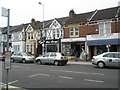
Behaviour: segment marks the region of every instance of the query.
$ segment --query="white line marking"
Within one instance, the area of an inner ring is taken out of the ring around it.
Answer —
[[[27,67],[19,66],[13,66],[11,67],[23,68],[29,68],[31,67]]]
[[[60,76],[58,77],[68,79],[74,79],[72,77]]]
[[[39,74],[35,74],[27,77],[33,77],[42,75],[43,76],[51,76],[49,74],[37,73]]]
[[[103,83],[105,81],[97,80],[96,80],[84,79],[85,81],[94,82]]]
[[[99,73],[93,73],[85,72],[81,72],[71,71],[59,70],[52,70],[51,68],[51,71],[59,71],[63,72],[74,73],[82,74],[86,74],[99,75],[103,75],[105,74]]]

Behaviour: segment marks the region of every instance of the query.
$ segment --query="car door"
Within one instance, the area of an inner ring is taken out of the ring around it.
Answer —
[[[106,65],[109,66],[116,66],[118,64],[118,60],[119,59],[115,58],[115,53],[109,53],[103,56],[104,58],[105,56]]]
[[[55,53],[51,53],[48,60],[49,63],[54,63],[55,58],[57,54]]]
[[[115,53],[114,56],[115,54],[114,58],[114,62],[113,60],[115,66],[119,67],[118,66],[120,67],[120,53]]]
[[[21,53],[17,53],[17,61],[20,62],[22,61],[21,56],[22,58]]]
[[[48,63],[48,61],[49,53],[45,53],[41,59],[41,62],[44,63]]]
[[[14,53],[11,58],[16,61],[17,59],[17,53]]]

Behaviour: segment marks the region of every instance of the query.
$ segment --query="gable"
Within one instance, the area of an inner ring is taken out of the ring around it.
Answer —
[[[33,31],[33,29],[31,25],[29,24],[26,29],[25,31],[30,32],[28,31]]]
[[[50,28],[52,29],[57,28],[61,28],[61,25],[55,18],[49,27]]]

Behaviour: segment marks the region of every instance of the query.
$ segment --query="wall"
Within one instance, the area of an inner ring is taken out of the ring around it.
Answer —
[[[99,28],[99,25],[97,24],[91,24],[89,25],[81,25],[79,28],[79,37],[86,37],[86,35],[94,34],[98,34],[100,32],[95,30]],[[65,27],[64,30],[64,38],[69,38],[70,36],[69,37],[70,34],[69,27]]]
[[[99,29],[99,25],[97,24],[98,25],[92,24],[94,25],[84,25],[80,26],[79,31],[79,37],[86,37],[86,35],[97,34],[100,32],[95,30],[98,29]]]

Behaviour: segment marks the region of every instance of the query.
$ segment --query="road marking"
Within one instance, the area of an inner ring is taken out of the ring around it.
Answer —
[[[31,68],[29,67],[18,66],[13,66],[11,67],[23,68],[29,68],[27,69]]]
[[[68,79],[74,79],[72,77],[60,76],[58,77]]]
[[[96,80],[84,79],[85,81],[94,82],[103,83],[105,81]]]
[[[18,82],[18,80],[14,80],[16,81],[9,82],[8,84],[12,84]]]
[[[0,81],[0,86],[3,86],[1,87],[6,88],[6,84],[1,82]],[[7,87],[12,88],[19,88],[21,87],[17,87],[15,86],[10,85]]]
[[[37,73],[39,74],[35,74],[27,77],[33,77],[42,75],[43,76],[51,76],[49,74]]]
[[[71,73],[75,73],[86,74],[99,75],[105,75],[101,73],[93,73],[85,72],[81,72],[71,71],[59,70],[52,70],[51,68],[51,71],[58,71]]]

